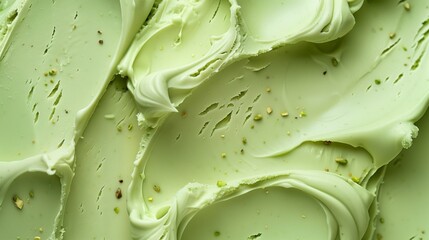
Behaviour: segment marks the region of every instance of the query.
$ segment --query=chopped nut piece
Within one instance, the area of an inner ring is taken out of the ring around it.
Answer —
[[[118,188],[115,193],[115,195],[117,199],[121,199],[122,197],[122,192],[120,188]]]
[[[115,213],[118,214],[119,214],[120,209],[117,207],[115,207],[114,210]]]
[[[335,159],[335,163],[336,162],[341,165],[347,165],[348,161],[347,159],[340,157],[339,157]]]
[[[391,39],[395,38],[396,34],[397,33],[393,32],[389,34],[389,38]]]
[[[329,145],[332,144],[332,141],[328,140],[326,140],[323,142],[325,145]]]
[[[337,59],[335,57],[331,59],[331,62],[334,67],[338,66],[339,63]]]
[[[266,114],[271,114],[273,111],[271,107],[267,107],[266,112],[268,113]]]
[[[227,185],[226,182],[225,182],[221,180],[220,180],[218,181],[217,182],[217,186],[219,187],[223,187]]]
[[[245,137],[242,138],[242,143],[245,144],[247,144],[247,138]]]
[[[269,93],[271,92],[271,88],[266,88],[266,92]]]
[[[162,190],[161,189],[159,185],[153,185],[153,190],[158,193]]]
[[[24,206],[24,202],[18,195],[14,195],[12,199],[16,207],[20,210],[22,210]]]
[[[226,153],[221,153],[221,157],[224,158],[226,158]]]
[[[254,117],[254,121],[258,121],[262,120],[263,116],[260,114],[256,114]]]
[[[286,117],[290,115],[289,114],[288,112],[282,112],[281,115],[282,117]]]
[[[359,183],[360,182],[360,178],[354,176],[350,178],[352,179],[351,180],[356,183]]]
[[[51,71],[50,69],[48,73],[49,75],[50,76],[55,76],[57,74],[57,70],[55,69],[51,69]]]
[[[405,10],[408,11],[412,10],[411,9],[411,6],[409,2],[404,2],[404,6],[403,4]]]

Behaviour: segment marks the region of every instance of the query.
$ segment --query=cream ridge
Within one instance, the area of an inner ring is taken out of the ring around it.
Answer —
[[[422,0],[397,1],[349,0],[273,0],[269,1],[243,0],[122,0],[66,1],[17,0],[0,2],[0,236],[5,239],[137,239],[147,240],[238,239],[408,239],[424,239],[429,227],[425,215],[429,197],[424,184],[429,166],[425,160],[428,154],[424,146],[427,127],[424,115],[428,105],[429,81],[428,61],[429,3]]]

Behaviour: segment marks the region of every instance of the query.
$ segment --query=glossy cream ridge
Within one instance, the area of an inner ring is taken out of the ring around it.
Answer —
[[[299,3],[279,1],[263,4],[258,1],[151,1],[67,2],[58,0],[51,3],[36,1],[9,1],[1,5],[0,78],[11,80],[1,82],[2,131],[6,133],[0,140],[3,146],[0,170],[0,206],[10,204],[11,184],[23,175],[36,172],[54,176],[60,183],[58,210],[46,207],[43,211],[56,213],[49,231],[40,234],[52,239],[73,238],[67,227],[74,224],[66,210],[77,164],[91,158],[76,152],[88,123],[104,113],[94,112],[98,104],[130,104],[131,115],[137,113],[140,127],[127,138],[142,137],[133,170],[126,196],[133,239],[187,239],[194,233],[197,216],[206,216],[206,210],[265,189],[296,189],[315,199],[327,223],[327,239],[373,239],[378,211],[376,198],[386,165],[405,148],[409,148],[418,131],[414,123],[423,115],[427,105],[428,73],[423,66],[427,65],[428,5],[423,1],[392,3],[388,2],[378,3],[359,1],[303,1]],[[117,73],[128,77],[128,88],[134,99],[127,94],[123,103],[100,99],[112,89],[111,79]],[[105,121],[116,121],[115,114],[104,114]],[[40,20],[44,11],[54,12],[50,17]],[[226,233],[213,230],[211,237]],[[109,146],[108,140],[99,140],[101,145]],[[31,204],[31,199],[24,204],[24,212]],[[24,56],[36,56],[28,61],[23,61]],[[102,4],[104,11],[93,13]],[[205,158],[208,166],[200,166]],[[239,230],[232,236],[242,236]],[[18,62],[24,71],[17,70]],[[14,217],[3,215],[3,219]]]

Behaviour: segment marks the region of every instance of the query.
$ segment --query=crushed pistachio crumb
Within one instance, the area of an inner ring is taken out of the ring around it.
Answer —
[[[352,175],[351,179],[353,182],[358,183],[360,182],[360,178],[353,176]]]
[[[37,236],[36,237],[35,235],[34,240],[41,240],[41,237]]]
[[[133,128],[133,125],[131,124],[128,125],[128,129],[130,132]]]
[[[98,42],[101,46],[104,42],[104,41],[100,39]]]
[[[271,114],[273,111],[274,110],[270,107],[266,107],[268,108],[266,110],[267,114]]]
[[[117,125],[117,127],[116,128],[118,132],[122,132],[122,126],[121,125]]]
[[[262,120],[263,116],[260,114],[256,114],[254,117],[254,121],[258,121]]]
[[[51,69],[51,71],[50,69],[48,73],[49,75],[50,76],[55,76],[57,74],[57,70],[55,69]]]
[[[221,153],[221,157],[224,158],[226,158],[226,153]]]
[[[299,116],[300,118],[308,116],[307,115],[307,113],[303,111],[302,110],[299,114]]]
[[[379,79],[375,79],[374,81],[376,85],[380,85],[381,84],[381,80]]]
[[[122,192],[120,188],[117,188],[116,193],[115,191],[115,196],[117,199],[121,199],[122,197]]]
[[[227,183],[221,180],[218,180],[217,183],[218,188],[219,187],[223,187],[227,185]]]
[[[222,138],[225,138],[225,135],[223,134],[219,136]]]
[[[42,234],[44,230],[41,226],[39,229],[40,234],[41,232]]]
[[[395,38],[396,34],[395,32],[391,32],[390,34],[389,32],[389,38],[391,39]]]
[[[266,92],[269,93],[271,92],[271,88],[266,88]]]
[[[153,197],[148,197],[148,199],[146,199],[150,202],[153,202]]]
[[[331,60],[331,62],[334,67],[338,66],[339,62],[338,61],[334,56]]]
[[[335,162],[341,165],[347,165],[348,161],[347,159],[340,157],[339,157],[335,159]]]
[[[286,117],[290,115],[289,114],[288,112],[282,112],[281,115],[282,117]]]
[[[114,210],[115,213],[118,214],[119,214],[120,211],[119,207],[115,207]]]
[[[247,138],[245,137],[242,138],[242,143],[245,144],[247,144]]]
[[[384,218],[380,217],[379,221],[381,221],[379,222],[383,224],[385,222]]]
[[[29,197],[32,198],[34,198],[34,191],[30,191],[29,193]]]
[[[159,185],[153,185],[153,190],[158,193],[162,190],[161,189]]]
[[[405,10],[408,11],[412,10],[411,9],[411,6],[409,2],[404,2],[404,6],[403,4]]]
[[[215,237],[217,237],[221,235],[220,231],[215,231],[214,234]]]
[[[14,195],[12,199],[14,203],[15,206],[20,210],[22,210],[24,206],[24,202],[18,195]]]

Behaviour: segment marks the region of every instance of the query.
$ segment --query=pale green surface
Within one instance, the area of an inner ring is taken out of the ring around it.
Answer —
[[[429,209],[427,205],[429,202],[429,151],[428,147],[429,137],[429,115],[428,113],[416,124],[420,127],[419,135],[412,147],[402,153],[388,166],[382,187],[381,187],[379,199],[380,203],[380,219],[377,228],[377,233],[384,237],[382,239],[411,239],[413,236],[416,239],[427,239],[429,232]]]
[[[316,200],[297,190],[286,190],[279,188],[268,188],[264,190],[259,190],[252,192],[247,195],[214,205],[205,209],[190,222],[183,235],[182,240],[201,239],[246,239],[250,236],[255,234],[262,233],[261,239],[310,239],[314,236],[318,236],[321,239],[326,239],[328,235],[327,232],[328,228],[326,224],[320,224],[320,222],[325,222],[325,218],[323,210]],[[215,236],[217,230],[221,235]]]
[[[376,200],[385,168],[404,148],[409,148],[418,130],[414,125],[426,108],[429,89],[428,55],[429,7],[427,1],[410,1],[411,11],[406,10],[407,2],[346,0],[296,1],[219,0],[105,1],[28,0],[24,1],[5,1],[0,4],[0,215],[0,237],[31,239],[35,236],[68,240],[81,239],[244,239],[258,233],[257,239],[377,239],[379,234],[386,239],[406,239],[424,237],[428,230],[427,220],[426,167],[424,145],[426,139],[424,119],[420,121],[422,130],[420,142],[389,165],[380,198],[381,224]],[[26,201],[23,210],[16,209],[11,198],[15,194],[28,196],[29,189],[35,189],[35,197]],[[120,187],[123,197],[117,200],[114,193]],[[7,19],[15,9],[19,9],[16,18]],[[118,72],[130,79],[115,76]],[[150,19],[142,24],[151,10]],[[45,76],[52,69],[56,74]],[[348,161],[344,166],[336,161]]]
[[[137,124],[136,117],[136,108],[131,95],[127,90],[125,79],[116,78],[107,89],[91,119],[85,132],[76,149],[76,164],[75,175],[70,192],[70,196],[66,205],[64,222],[65,232],[64,239],[130,239],[131,230],[127,212],[126,199],[130,176],[133,166],[133,161],[137,152],[142,133]],[[123,197],[118,200],[115,194],[119,187]],[[106,119],[105,115],[113,115],[115,119]],[[117,215],[114,210],[117,206],[120,211]]]
[[[26,173],[17,178],[10,186],[6,194],[5,199],[0,210],[0,226],[2,239],[18,239],[19,236],[22,239],[32,239],[37,236],[47,239],[51,234],[54,229],[54,220],[60,208],[61,188],[59,178],[55,176],[50,176],[43,173]],[[15,205],[12,197],[16,195],[25,202],[21,211]]]

